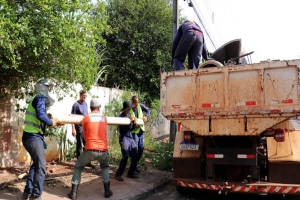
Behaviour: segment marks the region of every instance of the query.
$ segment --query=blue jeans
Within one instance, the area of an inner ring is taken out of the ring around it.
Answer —
[[[97,152],[91,151],[84,149],[82,153],[76,162],[73,174],[72,180],[72,184],[79,185],[81,181],[81,175],[82,171],[86,165],[90,163],[93,160],[97,160],[100,164],[102,179],[103,183],[107,183],[110,181],[109,176],[109,168],[108,155],[108,151],[104,152],[100,152],[100,151]]]
[[[142,156],[144,148],[144,132],[140,132],[139,134],[134,134],[133,132],[133,136],[135,141],[137,145],[137,162],[139,162]]]
[[[174,70],[183,70],[184,68],[184,63],[185,59],[188,54],[188,68],[191,69],[197,69],[200,62],[201,57],[203,49],[203,35],[196,32],[192,32],[186,31],[183,35],[175,51],[175,54],[173,60],[173,66],[172,66]]]
[[[24,191],[24,193],[30,194],[34,197],[38,197],[42,195],[43,187],[45,178],[46,164],[45,158],[44,141],[43,137],[37,134],[23,133],[22,139],[23,145],[31,157],[33,163],[30,168],[29,173],[29,177],[28,177]]]

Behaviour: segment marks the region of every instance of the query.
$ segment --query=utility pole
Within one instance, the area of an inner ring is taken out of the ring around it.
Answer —
[[[178,28],[179,21],[178,17],[179,19],[178,4],[178,0],[173,0],[173,33],[172,31],[173,35],[173,40],[175,36]]]
[[[175,36],[178,28],[179,23],[179,19],[178,4],[178,0],[173,0],[173,28],[172,26],[173,32],[172,30],[173,40]],[[175,122],[171,120],[170,123],[170,135],[169,142],[175,143],[173,142],[175,142],[175,138],[177,130],[177,126],[176,122]]]

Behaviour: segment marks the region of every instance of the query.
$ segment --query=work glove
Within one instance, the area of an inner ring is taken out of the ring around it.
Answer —
[[[148,122],[147,121],[147,116],[144,116],[143,119],[144,123]]]

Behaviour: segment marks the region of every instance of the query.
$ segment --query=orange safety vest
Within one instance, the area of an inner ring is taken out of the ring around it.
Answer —
[[[86,143],[84,148],[86,149],[93,150],[100,150],[105,151],[108,149],[107,140],[107,121],[105,116],[99,113],[101,112],[98,111],[92,111],[92,112],[85,116],[82,121],[82,127],[84,139]]]

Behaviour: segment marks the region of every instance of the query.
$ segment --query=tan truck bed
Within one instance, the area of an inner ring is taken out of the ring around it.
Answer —
[[[258,135],[263,131],[300,113],[299,98],[299,74],[300,60],[283,61],[269,62],[245,65],[236,65],[219,68],[207,68],[203,69],[166,72],[161,73],[161,110],[163,115],[168,119],[181,124],[199,135],[211,136],[226,135]]]

